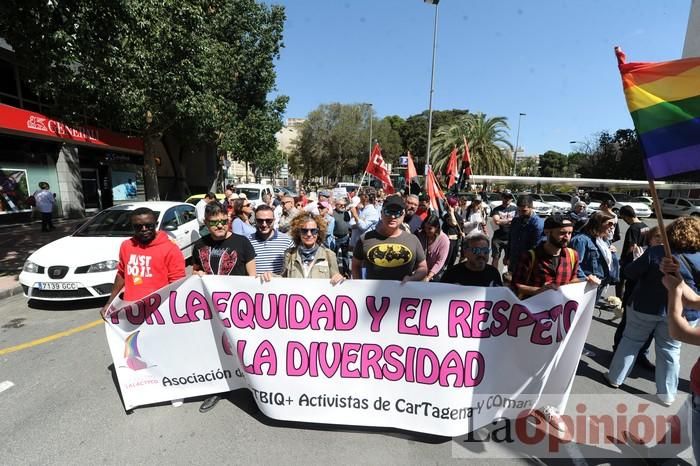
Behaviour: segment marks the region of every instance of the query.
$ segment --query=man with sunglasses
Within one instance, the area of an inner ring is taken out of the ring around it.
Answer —
[[[228,215],[221,205],[217,203],[211,203],[205,207],[205,222],[210,234],[203,237],[194,244],[192,253],[193,265],[193,274],[206,275],[256,276],[256,269],[255,252],[250,242],[246,237],[230,231],[228,225]],[[221,394],[216,394],[205,399],[200,406],[199,411],[204,414],[213,408],[221,398]]]
[[[401,227],[403,223],[406,206],[401,196],[393,195],[386,198],[383,204],[380,220],[375,229],[364,233],[358,240],[354,248],[352,263],[352,279],[362,279],[362,268],[366,270],[365,278],[370,279],[406,281],[422,281],[428,272],[425,253],[417,237],[405,231]]]
[[[272,208],[264,204],[256,207],[255,214],[256,232],[248,237],[255,251],[256,257],[256,274],[269,282],[273,274],[278,276],[282,272],[284,265],[284,258],[286,250],[294,245],[292,239],[287,235],[274,229],[274,213]]]
[[[441,282],[446,283],[459,284],[465,286],[477,286],[484,287],[503,286],[501,276],[498,270],[488,263],[490,255],[490,242],[488,236],[480,232],[474,232],[465,238],[462,243],[462,253],[466,260],[455,265],[447,269],[442,278]]]
[[[126,240],[121,244],[117,272],[111,295],[107,303],[101,311],[102,317],[123,287],[124,291],[123,299],[127,301],[137,301],[147,296],[173,282],[185,277],[185,261],[182,253],[179,248],[164,231],[156,231],[157,221],[155,213],[149,208],[144,207],[135,209],[132,213],[130,221],[134,234],[132,238]]]

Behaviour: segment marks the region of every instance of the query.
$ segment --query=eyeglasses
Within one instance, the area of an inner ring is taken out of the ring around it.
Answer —
[[[261,224],[271,225],[274,221],[274,219],[270,218],[263,218],[265,219],[260,218],[256,218],[256,223]]]
[[[136,223],[132,224],[132,229],[137,232],[138,232],[145,228],[147,230],[155,230],[156,224],[154,223],[145,223],[141,224]]]
[[[300,228],[300,231],[303,236],[308,235],[317,236],[319,232],[319,229],[317,228]]]
[[[390,217],[395,218],[397,218],[403,215],[404,215],[404,209],[390,209],[388,208],[383,210],[383,214]]]
[[[476,255],[482,254],[487,256],[490,251],[490,247],[471,247],[467,249],[472,253]]]
[[[227,224],[229,222],[225,219],[221,219],[219,220],[211,220],[207,222],[208,226],[211,227],[223,226]]]
[[[297,202],[296,207],[303,207],[303,204],[302,203],[298,203]]]

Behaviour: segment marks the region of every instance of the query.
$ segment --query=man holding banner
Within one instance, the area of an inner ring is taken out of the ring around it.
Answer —
[[[256,276],[255,252],[249,240],[244,236],[236,234],[229,230],[227,212],[217,203],[211,203],[206,206],[204,215],[205,223],[210,234],[203,237],[194,244],[192,253],[193,267],[193,274],[202,275]],[[199,411],[205,413],[212,409],[218,402],[221,396],[217,394],[205,399],[200,406]]]
[[[383,205],[380,220],[375,230],[369,231],[362,235],[357,242],[354,249],[352,264],[352,279],[362,279],[362,268],[366,267],[366,279],[398,280],[403,282],[412,281],[420,281],[427,275],[428,271],[425,253],[417,237],[403,230],[402,226],[406,207],[403,198],[397,194],[387,197]]]

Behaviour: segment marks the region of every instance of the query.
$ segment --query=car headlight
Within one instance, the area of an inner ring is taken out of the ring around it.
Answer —
[[[110,271],[116,269],[119,261],[111,260],[107,260],[90,265],[86,273],[101,272]]]
[[[22,270],[26,272],[35,273],[39,273],[40,266],[28,260],[25,262]]]

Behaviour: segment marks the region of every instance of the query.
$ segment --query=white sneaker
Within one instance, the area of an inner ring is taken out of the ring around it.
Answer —
[[[565,423],[562,419],[558,411],[555,407],[551,406],[546,406],[541,410],[539,410],[543,415],[546,421],[552,426],[556,429],[561,432],[566,432],[567,428]]]
[[[667,394],[657,394],[657,397],[661,403],[665,406],[670,406],[674,403],[675,399],[675,395]]]
[[[171,401],[171,405],[174,407],[179,407],[183,405],[184,401],[184,399],[177,399]]]

